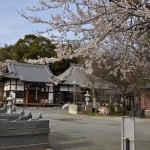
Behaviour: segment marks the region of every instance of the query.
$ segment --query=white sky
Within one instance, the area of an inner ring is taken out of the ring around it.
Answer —
[[[36,2],[38,2],[38,0],[0,0],[0,47],[2,47],[5,45],[3,44],[11,45],[9,44],[14,44],[21,38],[25,38],[23,37],[27,34],[34,34],[36,30],[42,30],[43,25],[33,24],[29,22],[24,18],[23,18],[19,15],[15,9],[15,8],[20,11],[28,6],[32,6]]]

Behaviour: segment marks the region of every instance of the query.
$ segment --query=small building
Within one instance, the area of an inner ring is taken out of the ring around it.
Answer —
[[[60,79],[52,74],[51,70],[50,70],[48,65],[37,65],[21,63],[11,62],[8,66],[6,70],[6,73],[3,73],[1,81],[2,80],[4,84],[4,96],[5,98],[11,95],[14,97],[14,100],[16,104],[24,104],[27,106],[30,104],[38,105],[39,104],[51,103],[55,103],[54,100],[53,94],[55,90],[55,86],[53,85],[57,85],[59,83]]]
[[[70,101],[72,102],[75,94],[75,101],[83,101],[85,98],[85,96],[84,96],[87,90],[89,90],[91,95],[92,95],[92,87],[93,89],[94,87],[95,91],[98,91],[96,95],[97,97],[97,101],[106,103],[104,102],[108,101],[112,96],[112,89],[113,91],[113,97],[114,95],[114,91],[116,91],[116,85],[114,85],[114,84],[101,79],[91,75],[87,74],[85,69],[83,65],[75,64],[71,64],[69,68],[63,73],[58,76],[62,81],[58,86],[59,90],[59,94],[58,99],[65,102]],[[92,96],[91,97],[90,96],[92,102]],[[108,93],[106,94],[103,93]],[[105,96],[105,100],[104,98]]]
[[[149,85],[145,88],[141,88],[140,95],[140,103],[139,101],[140,105],[140,107],[142,110],[143,108],[145,112],[145,116],[146,116],[150,117],[150,85],[148,84]]]
[[[87,76],[86,72],[85,71],[84,67],[77,64],[71,64],[69,68],[64,72],[58,76],[62,81],[63,82],[58,85],[59,87],[59,100],[65,102],[65,103],[69,101],[69,102],[73,102],[74,96],[75,93],[75,99],[79,101],[83,100],[82,99],[82,90],[80,89],[85,89],[83,90],[90,89],[91,87],[91,83]]]

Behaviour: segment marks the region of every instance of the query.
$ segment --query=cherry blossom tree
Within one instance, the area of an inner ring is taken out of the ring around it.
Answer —
[[[38,6],[28,7],[26,11],[18,12],[25,18],[33,23],[42,23],[48,25],[46,30],[37,32],[44,35],[47,34],[51,40],[58,44],[56,50],[58,59],[67,58],[71,58],[80,56],[84,57],[85,65],[88,69],[89,74],[93,72],[92,64],[96,62],[100,68],[101,62],[105,63],[108,58],[113,56],[116,60],[115,62],[116,66],[114,70],[110,73],[116,74],[118,69],[122,72],[123,78],[126,78],[128,73],[133,71],[140,66],[146,69],[149,65],[149,61],[147,58],[147,54],[149,54],[150,43],[149,40],[144,40],[145,35],[150,29],[150,4],[149,0],[40,0]],[[49,19],[40,14],[46,11],[50,12]],[[72,45],[76,47],[68,47],[67,43]],[[114,46],[117,45],[117,48]]]
[[[0,73],[1,75],[4,71],[5,72],[7,66],[11,61],[12,63],[12,60],[8,60],[8,59],[4,61],[2,61],[4,62],[0,61]]]

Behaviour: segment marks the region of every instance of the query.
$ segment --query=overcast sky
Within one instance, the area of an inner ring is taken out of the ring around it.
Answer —
[[[23,18],[19,15],[15,9],[19,10],[20,11],[26,7],[27,6],[31,6],[37,2],[39,1],[37,0],[1,0],[0,3],[0,47],[2,47],[5,45],[3,44],[11,45],[9,44],[14,44],[18,39],[23,38],[27,34],[34,34],[36,30],[38,30],[42,28],[42,26],[40,25],[36,25],[29,22],[24,18]]]

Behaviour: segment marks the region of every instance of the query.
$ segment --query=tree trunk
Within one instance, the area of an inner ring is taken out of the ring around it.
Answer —
[[[96,110],[96,99],[95,92],[95,88],[93,86],[92,90],[92,94],[93,104],[93,109],[95,113]]]

